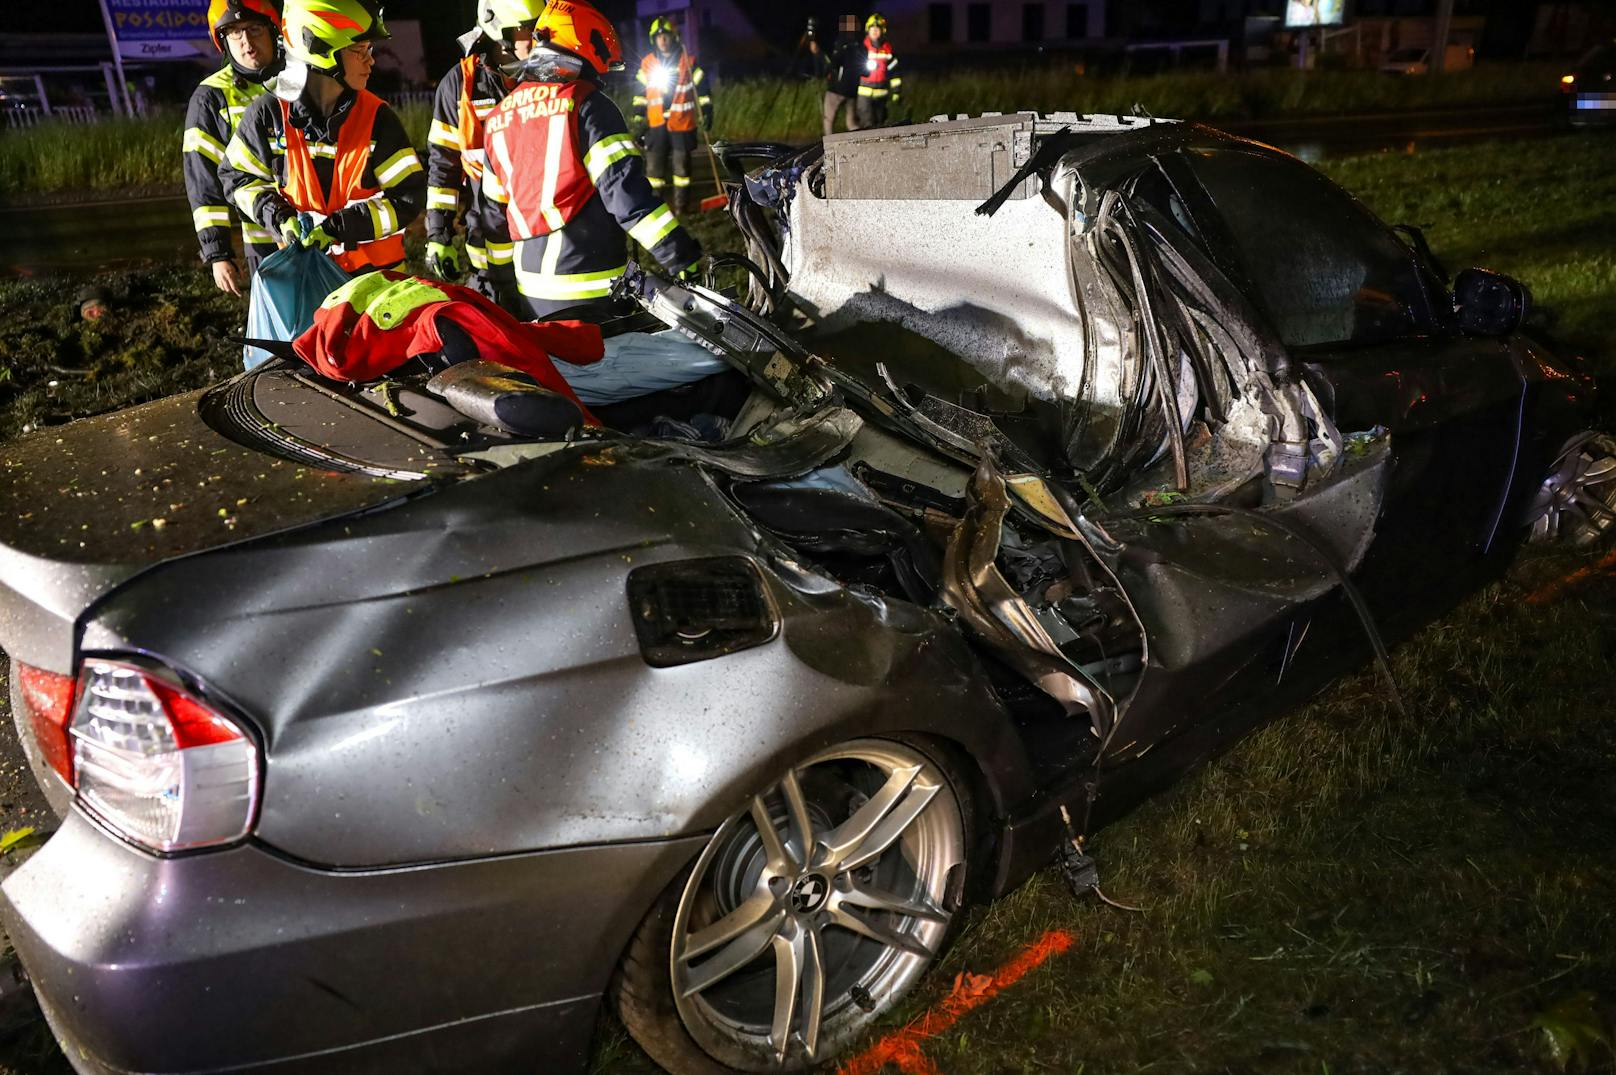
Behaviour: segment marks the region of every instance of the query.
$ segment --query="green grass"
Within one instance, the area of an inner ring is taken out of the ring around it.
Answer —
[[[1407,713],[1394,711],[1371,673],[1348,679],[1097,837],[1107,893],[1146,909],[1137,915],[1070,900],[1047,871],[1004,900],[973,912],[961,939],[915,998],[887,1023],[894,1027],[942,997],[957,971],[987,972],[1048,927],[1071,929],[1079,943],[926,1047],[938,1070],[954,1075],[1023,1073],[1497,1073],[1557,1071],[1541,1022],[1558,1006],[1580,1007],[1598,1029],[1616,1024],[1616,687],[1616,578],[1599,575],[1547,606],[1522,601],[1533,587],[1588,564],[1586,556],[1540,554],[1393,653]],[[1450,268],[1479,263],[1521,276],[1556,317],[1555,332],[1586,352],[1595,368],[1616,369],[1616,324],[1606,315],[1616,291],[1616,138],[1581,136],[1332,161],[1324,169],[1389,219],[1424,224]],[[110,408],[203,383],[234,365],[234,351],[220,341],[244,316],[240,303],[211,291],[198,270],[103,278],[126,295],[99,324],[77,321],[58,282],[0,283],[0,437],[15,435],[23,423]],[[595,1054],[599,1072],[649,1073],[650,1064],[608,1019]],[[34,1039],[0,1054],[0,1070],[44,1071]],[[1588,1045],[1584,1070],[1616,1071],[1609,1049]],[[732,232],[713,216],[701,223],[703,241],[723,246]],[[68,378],[45,364],[88,371]]]
[[[1023,110],[1131,113],[1136,103],[1152,114],[1212,121],[1333,112],[1355,112],[1552,99],[1560,67],[1538,63],[1509,63],[1486,66],[1437,78],[1395,78],[1368,71],[1302,71],[1269,69],[1234,74],[1183,72],[1144,77],[1085,77],[1062,65],[910,76],[907,97],[896,113],[922,119],[934,115]],[[144,119],[111,121],[89,126],[47,125],[0,136],[0,202],[54,196],[62,192],[111,194],[180,186],[180,115],[171,112]],[[819,135],[821,90],[818,83],[772,79],[747,79],[716,87],[716,138],[798,140]],[[425,105],[413,105],[399,110],[414,143],[424,148],[430,113]],[[626,108],[629,95],[625,85],[616,85],[613,92]]]

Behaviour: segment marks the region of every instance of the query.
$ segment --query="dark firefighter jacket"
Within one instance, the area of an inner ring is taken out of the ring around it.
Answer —
[[[427,233],[429,240],[447,244],[452,240],[456,221],[463,209],[468,231],[467,248],[473,269],[488,267],[481,235],[481,181],[484,164],[484,122],[508,91],[505,77],[476,52],[456,64],[437,85],[428,142]]]
[[[508,95],[488,120],[485,230],[492,264],[513,265],[517,287],[532,309],[558,308],[604,298],[627,268],[626,236],[648,250],[666,268],[677,273],[690,267],[701,255],[700,247],[651,187],[640,152],[617,105],[591,82],[527,82]]]
[[[436,353],[443,347],[439,319],[452,320],[475,342],[480,353],[505,366],[530,374],[538,383],[572,400],[591,426],[597,423],[552,363],[552,356],[574,364],[591,364],[603,356],[603,341],[599,326],[577,322],[522,322],[470,288],[400,273],[374,271],[358,275],[326,297],[310,328],[292,342],[295,353],[324,377],[358,383],[382,377],[417,355]]]
[[[866,72],[868,59],[863,40],[849,37],[840,38],[830,52],[830,63],[826,78],[828,92],[848,97],[857,96],[862,78]]]
[[[232,214],[219,174],[229,141],[251,102],[267,93],[266,86],[238,77],[229,65],[203,79],[193,94],[188,108],[182,147],[183,177],[203,263],[227,260],[233,256],[230,237]],[[276,235],[250,218],[244,218],[242,226],[243,241],[251,255],[261,258],[276,249]]]
[[[395,112],[385,105],[376,110],[368,155],[360,175],[360,185],[377,193],[339,208],[324,219],[324,229],[346,249],[399,234],[423,211],[426,194],[426,173]],[[250,105],[226,151],[220,175],[227,195],[234,205],[262,225],[278,232],[282,222],[298,213],[284,194],[291,178],[287,166],[281,100],[267,94]],[[344,122],[353,114],[356,95],[350,90],[341,95],[329,119],[314,116],[300,101],[289,106],[290,121],[303,133],[315,175],[323,191],[329,191],[335,175],[338,144]]]

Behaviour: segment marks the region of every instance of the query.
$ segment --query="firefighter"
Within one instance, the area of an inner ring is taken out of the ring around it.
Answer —
[[[238,209],[277,233],[283,245],[295,243],[324,250],[349,274],[399,265],[404,259],[403,231],[423,209],[427,185],[425,172],[395,111],[364,88],[374,65],[371,43],[388,38],[376,0],[288,0],[284,12],[284,35],[288,59],[272,95],[260,97],[248,109],[229,145],[221,175],[225,190]]]
[[[866,19],[866,36],[863,43],[866,56],[865,69],[860,79],[856,109],[859,128],[864,129],[885,125],[889,104],[896,104],[900,100],[902,78],[895,74],[898,62],[886,37],[888,26],[886,18],[877,11]]]
[[[250,103],[268,91],[268,85],[281,68],[280,17],[273,0],[212,0],[207,16],[214,44],[227,61],[224,67],[203,79],[193,94],[188,109],[182,147],[183,175],[203,263],[209,265],[215,285],[222,291],[240,296],[244,280],[233,256],[231,240],[231,211],[218,174],[229,140]],[[249,218],[243,218],[242,235],[249,274],[261,258],[276,248],[276,235]]]
[[[640,87],[632,102],[638,124],[644,124],[646,169],[652,188],[660,194],[665,190],[671,160],[674,211],[682,215],[689,212],[691,195],[691,159],[696,147],[696,113],[699,107],[702,130],[711,130],[714,104],[703,88],[704,72],[684,47],[673,21],[665,16],[652,20],[649,33],[652,50],[643,59],[636,77]]]
[[[572,316],[592,319],[609,316],[611,288],[627,269],[626,234],[673,272],[691,269],[702,251],[648,182],[642,157],[620,110],[600,87],[605,74],[624,68],[620,42],[610,21],[593,7],[575,0],[551,0],[530,35],[516,34],[517,84],[486,123],[485,226],[492,268],[513,279],[525,315],[538,321],[573,306]]]
[[[427,248],[426,263],[429,273],[454,282],[465,275],[466,268],[452,242],[464,197],[465,261],[469,262],[471,287],[488,297],[496,297],[488,275],[488,256],[482,233],[481,181],[484,165],[484,121],[510,89],[510,80],[499,67],[513,59],[509,51],[517,30],[529,31],[544,7],[544,0],[480,0],[477,11],[477,29],[466,40],[466,55],[438,84],[428,142]]]

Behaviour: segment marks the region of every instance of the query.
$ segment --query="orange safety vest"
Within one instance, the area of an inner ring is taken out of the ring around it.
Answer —
[[[595,89],[591,83],[581,80],[564,83],[523,83],[502,101],[486,122],[486,150],[489,164],[508,195],[507,216],[513,240],[545,236],[566,226],[597,192],[584,161],[577,116],[578,105]]]
[[[370,198],[380,192],[380,188],[365,188],[362,178],[370,159],[374,120],[383,103],[379,96],[360,90],[338,135],[331,190],[323,193],[303,131],[291,122],[289,103],[279,100],[285,144],[286,180],[281,193],[295,209],[328,217],[350,204]],[[350,273],[369,267],[388,267],[405,259],[405,248],[401,232],[384,238],[358,243],[356,247],[332,256],[341,268]]]
[[[649,127],[666,126],[669,131],[696,131],[697,92],[693,77],[695,66],[693,58],[682,50],[676,70],[670,74],[654,50],[642,59],[640,74],[646,100],[646,120]]]
[[[476,55],[469,55],[459,63],[462,80],[459,104],[459,133],[462,169],[473,182],[479,182],[485,169],[485,123],[487,115],[492,113],[491,107],[482,115],[478,114],[472,99],[472,90],[476,77],[476,69],[479,61]]]

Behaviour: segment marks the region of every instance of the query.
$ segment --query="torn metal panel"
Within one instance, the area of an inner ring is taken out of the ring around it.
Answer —
[[[955,529],[944,554],[942,598],[980,638],[1074,716],[1081,713],[1089,718],[1097,735],[1103,735],[1110,730],[1115,705],[1109,695],[1067,659],[1026,601],[1014,590],[997,567],[1001,529],[1011,505],[1006,485],[991,460],[983,459],[968,488],[966,514]]]

